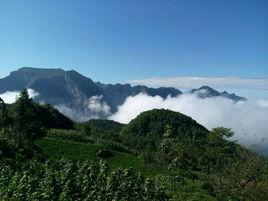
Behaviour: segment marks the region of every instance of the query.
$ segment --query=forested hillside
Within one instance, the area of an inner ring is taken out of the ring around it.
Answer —
[[[128,124],[124,125],[110,120],[92,120],[82,123],[73,122],[49,105],[40,105],[33,102],[26,90],[22,90],[20,96],[14,104],[8,106],[1,102],[0,159],[0,199],[5,201],[14,200],[59,200],[63,201],[74,200],[116,200],[146,200],[217,201],[264,201],[268,200],[268,174],[267,161],[252,150],[247,149],[228,139],[234,134],[231,129],[219,127],[210,131],[188,116],[167,110],[153,110],[142,113]]]

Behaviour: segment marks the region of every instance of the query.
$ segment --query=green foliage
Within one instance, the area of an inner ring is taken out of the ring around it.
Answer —
[[[45,130],[37,116],[37,112],[35,106],[26,89],[21,91],[20,95],[12,107],[7,107],[6,113],[4,113],[4,117],[1,119],[5,122],[2,123],[3,128],[1,128],[0,133],[0,155],[5,158],[15,158],[18,160],[33,158],[37,155],[39,158],[39,154],[34,144],[35,140],[45,135]]]
[[[97,200],[101,201],[120,200],[159,200],[163,201],[169,199],[163,187],[156,185],[151,179],[146,179],[141,175],[130,169],[116,169],[108,175],[107,164],[102,162],[98,163],[91,163],[87,161],[83,162],[76,162],[60,161],[57,163],[48,161],[43,166],[35,163],[29,164],[19,170],[14,170],[7,166],[0,171],[0,197],[6,200],[21,200],[25,201],[40,200]]]
[[[3,111],[1,110],[0,148],[0,156],[3,158],[11,158],[19,160],[27,159],[35,157],[42,158],[36,146],[35,148],[34,142],[38,139],[44,136],[46,132],[46,128],[52,127],[61,128],[73,128],[73,122],[66,117],[60,113],[55,109],[48,105],[41,106],[33,102],[28,93],[26,89],[21,91],[21,92],[15,103],[11,105],[7,105],[6,109]]]
[[[12,127],[17,135],[18,144],[31,143],[35,142],[33,141],[44,134],[44,132],[41,124],[38,120],[35,107],[33,102],[31,98],[29,98],[29,94],[25,88],[24,90],[22,90],[19,97],[16,101],[14,105],[14,109]]]
[[[229,198],[233,200],[249,200],[253,201],[266,200],[268,197],[267,191],[260,185],[265,179],[265,171],[267,171],[267,165],[264,160],[264,159],[254,153],[244,149],[240,149],[237,157],[232,158],[227,161],[223,158],[225,163],[220,169],[218,168],[209,174],[207,174],[207,180],[213,188],[213,191],[220,199]]]
[[[200,164],[205,169],[209,172],[213,171],[217,171],[221,169],[228,164],[234,162],[232,161],[240,160],[239,153],[240,150],[243,150],[243,148],[235,143],[236,142],[230,141],[229,142],[228,138],[234,135],[233,130],[221,127],[220,127],[218,128],[214,128],[208,135],[208,142],[204,147],[204,151],[201,157]]]
[[[88,160],[92,161],[93,160],[97,160],[96,156],[96,152],[101,148],[104,146],[96,144],[88,143],[89,144],[80,142],[63,140],[52,138],[46,138],[44,139],[38,140],[37,143],[41,148],[43,152],[48,158],[53,159],[59,160],[59,159],[63,158],[71,160]]]
[[[7,123],[6,118],[7,116],[6,113],[7,115],[6,110],[6,105],[5,103],[1,98],[0,96],[0,129],[2,129],[5,125]]]
[[[56,109],[51,106],[52,105],[47,104],[43,105],[35,104],[35,106],[37,113],[37,117],[44,127],[49,128],[68,129],[72,129],[74,126],[74,122],[67,117],[62,114]]]
[[[228,140],[233,134],[232,130],[221,127],[214,129],[210,132],[190,118],[182,114],[165,110],[153,110],[142,114],[125,126],[109,120],[91,120],[85,123],[77,123],[73,129],[73,123],[48,105],[42,106],[33,103],[25,89],[14,105],[8,107],[4,116],[3,127],[0,131],[0,198],[4,200],[118,200],[194,200],[202,201],[229,200],[243,200],[268,200],[268,174],[267,161],[256,154]],[[53,128],[48,130],[44,139],[42,127]],[[62,158],[75,161],[69,161],[59,160]],[[36,158],[38,162],[28,160]],[[44,162],[44,157],[51,159]],[[106,161],[99,163],[100,158]]]
[[[174,169],[178,168],[186,172],[190,170],[197,170],[205,173],[205,180],[209,183],[207,190],[221,200],[229,199],[234,200],[264,200],[267,198],[267,194],[263,188],[259,184],[264,177],[266,168],[264,161],[260,156],[238,145],[234,142],[226,140],[234,134],[231,129],[223,128],[216,128],[207,134],[207,138],[198,138],[191,136],[186,136],[183,138],[177,137],[176,130],[168,124],[164,133],[160,146],[159,156],[168,164],[170,168]],[[194,180],[199,179],[192,174]]]
[[[118,141],[119,139],[119,134],[121,130],[123,125],[117,122],[112,121],[112,120],[97,119],[93,119],[86,122],[80,123],[76,123],[76,129],[82,132],[87,136],[90,136],[96,138],[100,138],[106,140]]]
[[[44,154],[49,158],[55,160],[59,160],[62,158],[72,160],[87,161],[85,160],[93,161],[97,161],[100,159],[96,155],[97,151],[106,147],[103,145],[98,144],[87,142],[89,143],[81,142],[77,142],[57,139],[51,138],[46,138],[37,141],[37,143],[41,148]],[[150,176],[152,177],[160,173],[168,173],[168,170],[164,167],[157,164],[144,164],[139,157],[129,153],[123,152],[118,151],[113,149],[110,149],[112,153],[112,157],[106,159],[112,169],[117,168],[115,167],[127,168],[131,167],[137,171],[143,172],[146,176]]]
[[[208,130],[189,117],[180,113],[162,109],[161,110],[156,109],[149,111],[142,113],[128,124],[124,126],[120,134],[123,143],[128,146],[134,147],[138,150],[143,150],[146,148],[151,151],[155,151],[159,149],[159,145],[161,141],[166,130],[166,126],[169,125],[174,129],[174,135],[178,138],[182,139],[186,137],[194,137],[196,138],[201,137],[205,137],[206,133],[208,133]]]
[[[77,130],[55,129],[49,129],[47,132],[46,136],[52,138],[66,140],[70,140],[80,142],[87,142],[91,140],[82,132]]]
[[[140,172],[144,175],[151,178],[158,177],[172,177],[171,173],[174,172],[174,176],[180,174],[183,180],[187,180],[187,183],[176,183],[174,195],[173,194],[172,186],[168,184],[171,180],[161,183],[161,185],[165,186],[170,193],[169,194],[175,196],[173,200],[191,200],[190,198],[194,196],[196,199],[194,200],[213,200],[207,191],[202,189],[202,181],[196,184],[192,182],[193,181],[184,178],[192,178],[191,173],[184,174],[184,172],[176,173],[175,169],[169,170],[165,165],[161,165],[154,163],[144,164],[140,157],[128,153],[112,150],[113,156],[105,160],[109,165],[109,173],[119,167],[122,169],[131,168],[136,171]],[[63,157],[67,159],[74,160],[84,161],[88,160],[97,162],[99,160],[95,153],[100,149],[105,147],[91,143],[82,143],[69,141],[65,140],[55,139],[51,138],[51,139],[45,138],[47,139],[38,140],[38,144],[39,144],[43,151],[50,159],[57,160],[61,159]],[[206,199],[201,198],[205,197]]]
[[[113,155],[111,151],[105,148],[103,148],[99,149],[96,153],[96,155],[98,158],[105,159],[112,157]]]
[[[28,103],[25,102],[23,103],[30,104],[31,111],[31,115],[34,115],[34,119],[37,123],[43,127],[48,128],[66,129],[70,129],[74,128],[74,122],[67,117],[60,113],[59,111],[48,104],[42,105],[37,104],[39,103],[35,103],[28,97],[29,100]],[[11,126],[13,127],[12,123],[17,116],[19,110],[18,110],[22,105],[18,102],[22,102],[20,96],[15,103],[8,105],[7,105],[4,116],[6,120],[5,121],[5,126]],[[23,93],[26,95],[27,91]],[[30,118],[29,121],[31,121]]]
[[[233,136],[234,134],[234,133],[231,129],[222,127],[216,127],[218,128],[213,128],[211,132],[209,132],[208,138],[210,143],[216,145],[214,146],[220,145],[220,146],[229,142],[224,139],[227,139]]]
[[[162,160],[166,162],[169,166],[171,168],[178,168],[186,170],[198,170],[199,168],[199,159],[203,153],[204,151],[204,147],[207,142],[206,138],[197,138],[189,136],[184,136],[186,137],[182,138],[177,137],[175,131],[173,127],[169,125],[167,125],[166,131],[163,136],[164,136],[160,144],[160,153],[162,157]]]
[[[133,153],[137,153],[137,151],[130,147],[126,146],[121,143],[119,138],[119,134],[123,126],[124,125],[119,123],[111,120],[97,119],[93,119],[86,122],[80,123],[76,123],[74,133],[76,133],[78,137],[79,135],[81,141],[91,141],[96,143],[105,145],[105,146],[115,150],[124,152]]]

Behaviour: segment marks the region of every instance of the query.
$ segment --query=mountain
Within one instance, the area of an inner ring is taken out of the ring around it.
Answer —
[[[4,78],[0,79],[0,94],[10,91],[18,91],[24,88],[30,88],[38,92],[38,96],[34,97],[35,101],[47,103],[55,107],[74,120],[84,121],[90,118],[104,118],[117,111],[117,107],[123,104],[127,97],[136,95],[140,93],[145,93],[151,96],[160,96],[165,99],[169,94],[172,98],[183,93],[179,90],[171,87],[151,88],[144,86],[132,86],[129,84],[104,84],[99,82],[95,82],[73,70],[67,71],[60,69],[44,69],[38,68],[24,67],[16,71],[10,73],[10,75]],[[209,87],[200,87],[202,88],[192,90],[190,93],[197,93],[202,98],[217,96],[221,96],[235,101],[244,100],[246,99],[226,92],[220,93]]]
[[[225,91],[221,93],[208,86],[203,86],[197,89],[193,89],[188,92],[188,93],[192,94],[196,94],[199,98],[218,97],[222,97],[230,99],[236,102],[241,101],[243,101],[248,100],[244,97],[242,97],[238,96],[233,93],[231,94]]]
[[[108,105],[112,107],[112,112],[116,111],[118,105],[119,105],[123,104],[126,98],[130,96],[134,96],[140,93],[145,93],[151,96],[155,96],[157,95],[163,97],[161,98],[166,98],[169,94],[172,98],[173,97],[177,96],[183,93],[179,90],[174,88],[160,87],[162,88],[151,88],[144,86],[133,86],[133,87],[129,84],[117,84],[113,85],[111,84],[102,84],[98,82],[98,86],[102,89],[103,93],[103,98],[108,104]]]
[[[8,76],[0,80],[0,94],[9,91],[20,90],[24,88],[30,88],[36,91],[39,95],[35,99],[35,101],[45,102],[54,106],[60,106],[64,105],[64,107],[69,108],[77,108],[78,113],[84,113],[85,111],[82,107],[86,107],[85,102],[88,98],[102,93],[99,88],[91,79],[85,77],[74,71],[64,71],[60,69],[43,69],[31,68],[25,67],[13,72]]]
[[[24,67],[16,71],[10,73],[10,75],[4,78],[0,79],[0,94],[10,91],[18,91],[24,88],[30,88],[36,91],[39,95],[35,97],[35,101],[48,103],[54,106],[64,113],[72,117],[76,120],[85,120],[86,117],[105,117],[117,110],[117,107],[123,103],[127,97],[136,95],[142,92],[152,96],[158,95],[165,99],[169,94],[173,97],[183,93],[179,90],[174,88],[149,88],[145,86],[132,86],[128,84],[103,84],[99,82],[95,82],[73,70],[69,71],[65,71],[61,69],[45,69],[26,67]],[[75,107],[75,111],[71,110]]]

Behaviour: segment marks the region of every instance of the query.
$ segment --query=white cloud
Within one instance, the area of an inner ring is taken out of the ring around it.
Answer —
[[[102,96],[93,96],[88,99],[89,100],[84,101],[84,108],[82,112],[81,109],[73,107],[73,108],[67,106],[63,104],[61,105],[56,105],[55,108],[57,108],[60,112],[74,120],[79,122],[88,121],[89,119],[93,119],[104,118],[110,115],[111,115],[110,108],[108,104],[104,101],[102,101],[102,97],[104,96],[100,95]]]
[[[228,99],[220,97],[201,99],[193,94],[185,94],[175,97],[168,97],[164,99],[159,96],[152,97],[146,94],[139,94],[139,95],[128,97],[122,105],[118,107],[118,112],[111,116],[110,119],[123,123],[127,123],[132,119],[142,112],[153,109],[158,109],[162,108],[180,112],[192,117],[195,120],[209,129],[222,126],[231,128],[236,132],[235,138],[241,143],[249,145],[250,144],[258,144],[265,137],[265,142],[262,146],[268,145],[267,141],[268,135],[268,106],[264,104],[261,105],[258,101],[251,101],[251,100],[235,103]]]
[[[15,91],[9,91],[7,92],[6,92],[2,94],[0,94],[0,96],[4,101],[4,102],[9,104],[15,102],[15,101],[19,94],[19,92]]]
[[[38,96],[40,94],[38,92],[32,89],[27,89],[28,93],[29,93],[29,97],[32,98],[34,98]]]
[[[152,87],[171,87],[187,89],[198,88],[201,86],[207,85],[216,88],[226,88],[249,89],[257,89],[268,90],[268,78],[250,78],[228,77],[204,77],[184,76],[179,76],[175,77],[167,77],[151,78],[139,80],[132,80],[127,82],[134,85],[144,85]]]
[[[259,103],[261,107],[268,107],[268,100],[259,100]]]
[[[15,102],[20,93],[19,91],[8,91],[2,94],[0,94],[0,96],[4,101],[6,103],[10,104]],[[30,98],[33,98],[39,95],[40,94],[36,91],[32,89],[27,89]]]
[[[100,114],[109,115],[110,113],[110,108],[107,104],[106,102],[101,100],[103,96],[96,96],[98,95],[90,97],[87,101],[86,100],[84,105],[93,113],[98,114],[99,114],[102,113]]]
[[[90,120],[88,119],[99,118],[96,116],[92,115],[88,113],[87,114],[83,112],[82,111],[75,108],[66,106],[65,104],[60,104],[62,105],[55,105],[54,107],[61,112],[61,113],[75,121],[82,122]]]

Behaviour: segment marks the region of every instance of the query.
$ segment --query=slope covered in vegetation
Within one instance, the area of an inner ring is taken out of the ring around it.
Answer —
[[[244,148],[234,142],[227,140],[234,134],[230,129],[222,128],[215,128],[211,132],[189,117],[179,113],[166,110],[154,110],[143,113],[126,125],[106,120],[93,120],[83,123],[74,123],[51,107],[35,104],[29,97],[26,90],[23,90],[17,101],[12,105],[8,106],[1,117],[0,148],[0,200],[156,200],[227,200],[241,201],[245,200],[267,201],[268,176],[267,161],[252,151]]]
[[[120,134],[122,139],[122,142],[127,145],[135,148],[140,149],[148,148],[154,150],[159,146],[159,144],[163,138],[168,126],[172,128],[174,133],[173,133],[176,138],[205,138],[205,136],[208,132],[208,130],[189,117],[180,113],[162,109],[161,110],[155,109],[150,111],[144,112],[139,115],[128,124],[124,126]]]
[[[81,123],[76,123],[76,128],[84,133],[89,136],[93,136],[97,138],[113,140],[118,141],[119,139],[119,134],[123,126],[123,124],[111,120],[101,119],[92,119],[88,121]]]

